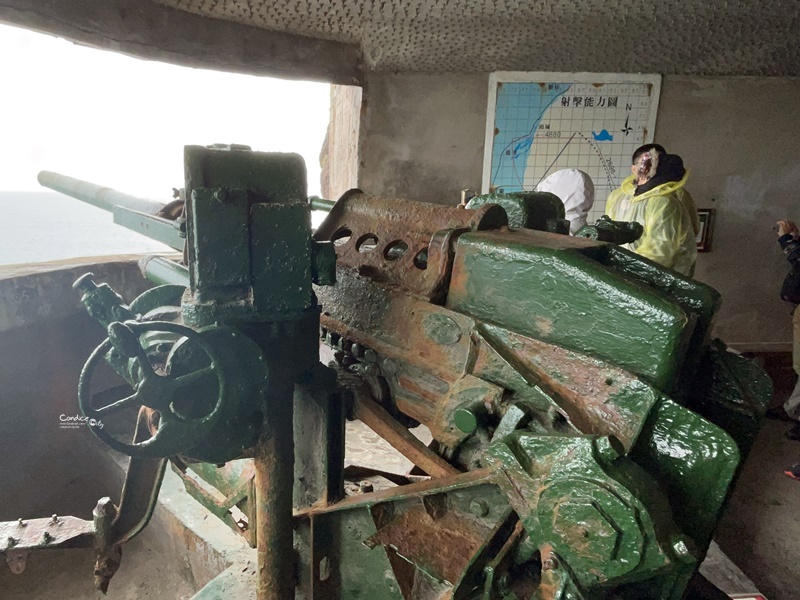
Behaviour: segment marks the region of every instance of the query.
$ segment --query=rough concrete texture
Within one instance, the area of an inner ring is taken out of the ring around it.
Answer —
[[[321,172],[321,190],[323,198],[338,199],[342,194],[358,185],[358,143],[360,123],[362,111],[362,88],[354,86],[332,85],[330,95],[330,117],[328,127],[320,156]]]
[[[780,250],[774,228],[776,220],[784,218],[800,220],[800,165],[795,150],[800,134],[800,121],[797,117],[797,99],[800,94],[800,79],[731,78],[719,79],[701,79],[681,77],[664,77],[655,138],[670,151],[680,154],[691,171],[688,187],[698,208],[714,208],[716,212],[711,252],[698,254],[696,278],[713,286],[722,294],[723,305],[718,317],[715,333],[727,342],[748,349],[772,349],[791,342],[791,319],[788,308],[779,298],[780,286],[789,266]]]
[[[791,75],[800,74],[800,42],[795,29],[800,7],[794,0],[729,0],[721,4],[697,0],[663,0],[657,3],[639,3],[626,0],[579,2],[571,0],[492,0],[481,2],[462,0],[398,0],[379,2],[371,0],[291,0],[280,2],[269,0],[156,0],[182,10],[278,30],[362,44],[366,64],[373,70],[389,71],[468,72],[514,70]]]
[[[211,19],[160,5],[149,0],[61,0],[57,1],[1,0],[0,5],[0,21],[63,37],[82,44],[150,60],[158,60],[186,66],[295,79],[330,81],[345,84],[356,84],[361,82],[361,55],[358,45],[299,36],[217,19]]]
[[[486,75],[404,75],[370,74],[365,88],[366,106],[361,126],[359,187],[368,193],[452,205],[457,204],[463,189],[479,190],[481,183],[488,85]]]
[[[368,70],[386,72],[474,72],[502,70],[617,72],[656,72],[670,74],[800,76],[800,38],[795,34],[800,5],[795,0],[731,0],[715,3],[698,0],[663,0],[657,3],[638,3],[627,0],[576,2],[569,0],[494,0],[483,2],[460,0],[397,0],[378,2],[371,0],[246,0],[69,0],[53,1],[3,0],[0,4],[0,20],[66,37],[78,42],[146,58],[233,71],[354,83],[360,80],[361,60]]]
[[[770,600],[796,600],[800,595],[800,570],[798,566],[800,539],[800,483],[784,475],[783,471],[800,461],[800,443],[786,439],[784,434],[791,425],[785,421],[767,420],[743,469],[728,507],[717,530],[716,539],[722,549],[744,572]]]

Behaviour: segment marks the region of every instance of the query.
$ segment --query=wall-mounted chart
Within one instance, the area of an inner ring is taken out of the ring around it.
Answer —
[[[537,184],[554,172],[566,168],[579,169],[589,174],[595,185],[595,205],[589,216],[589,223],[602,215],[606,197],[629,174],[630,158],[635,148],[652,141],[660,91],[660,75],[644,75],[569,73],[498,72],[490,75],[483,181],[483,192],[501,189],[507,192],[535,189]]]

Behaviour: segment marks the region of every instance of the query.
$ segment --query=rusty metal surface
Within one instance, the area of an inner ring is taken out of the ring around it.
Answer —
[[[0,523],[0,552],[44,549],[61,548],[92,547],[94,534],[94,526],[93,522],[70,516],[61,516],[53,515],[52,517],[13,521],[9,521]]]
[[[112,526],[111,540],[113,544],[121,544],[129,541],[147,525],[154,511],[166,466],[167,459],[144,459],[131,457],[121,495],[118,514]],[[151,411],[142,406],[137,418],[136,428],[132,443],[138,443],[150,438],[151,432],[149,428]]]
[[[291,600],[294,596],[294,565],[292,520],[292,496],[294,468],[293,417],[292,406],[293,386],[289,385],[285,389],[273,388],[265,396],[265,413],[269,414],[269,424],[255,448],[254,464],[255,470],[257,558],[259,575],[257,592],[259,600]]]
[[[491,469],[484,469],[477,469],[444,478],[432,479],[407,485],[376,491],[372,493],[349,497],[327,507],[308,507],[295,511],[294,516],[295,520],[308,518],[314,515],[344,510],[360,506],[368,507],[383,502],[417,497],[435,491],[449,491],[468,488],[481,483],[495,484],[496,473]]]
[[[371,361],[367,370],[387,383],[390,389],[393,406],[409,417],[427,425],[436,439],[448,443],[456,443],[464,436],[454,431],[447,410],[453,408],[451,398],[459,393],[464,375],[469,368],[475,348],[470,337],[476,323],[470,318],[406,294],[350,272],[340,270],[336,287],[318,288],[317,292],[326,310],[320,318],[323,330],[336,338],[328,341],[349,353],[357,344],[355,359]]]
[[[172,460],[173,471],[182,479],[186,492],[225,523],[234,531],[243,536],[251,547],[256,547],[256,528],[255,467],[251,459],[232,461],[221,466],[202,463],[186,465],[177,459]],[[231,510],[236,507],[236,514]]]
[[[467,367],[471,349],[469,336],[475,321],[469,317],[419,299],[351,272],[340,270],[336,287],[316,287],[316,292],[322,302],[324,311],[321,317],[322,326],[349,340],[360,343],[386,357],[406,360],[445,378],[448,373],[463,373]]]
[[[94,577],[95,587],[103,593],[107,593],[110,581],[120,566],[122,553],[120,545],[114,544],[113,537],[113,524],[118,515],[117,508],[108,496],[99,500],[93,512],[95,531],[95,544],[96,560],[94,570]]]
[[[391,548],[401,557],[424,568],[428,572],[442,577],[452,584],[456,583],[469,562],[484,543],[487,529],[464,517],[462,513],[449,510],[435,518],[421,503],[406,510],[390,522],[379,529],[377,533],[364,542],[369,546],[382,545]]]
[[[476,374],[486,376],[490,374],[488,350],[492,348],[515,365],[528,382],[545,390],[571,424],[584,434],[613,435],[629,451],[633,446],[651,409],[660,396],[656,391],[631,373],[603,361],[550,344],[488,325],[482,325],[480,329],[484,342],[479,349],[475,364]]]
[[[458,474],[458,470],[436,454],[427,447],[372,399],[356,393],[353,404],[353,416],[363,422],[421,469],[433,477],[443,477]]]
[[[384,283],[398,286],[424,298],[436,300],[443,293],[447,284],[453,257],[451,242],[459,232],[492,229],[507,225],[505,210],[496,205],[486,205],[477,210],[450,208],[424,203],[366,195],[359,190],[351,190],[339,199],[315,234],[316,240],[333,242],[336,247],[337,263],[340,267],[358,270],[360,274]],[[402,204],[402,211],[398,211],[398,204]]]

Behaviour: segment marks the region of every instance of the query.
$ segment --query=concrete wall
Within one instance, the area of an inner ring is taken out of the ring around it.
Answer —
[[[666,77],[663,85],[655,138],[668,149],[681,155],[692,172],[689,188],[699,208],[715,208],[716,214],[712,251],[698,256],[696,277],[718,289],[723,294],[723,307],[717,320],[717,333],[730,343],[752,346],[757,344],[768,350],[773,344],[791,341],[791,320],[786,306],[779,298],[780,287],[788,267],[776,241],[775,221],[782,218],[800,219],[800,160],[795,150],[800,136],[800,117],[799,113],[800,79],[776,78],[714,78]]]
[[[723,307],[719,315],[716,334],[738,347],[763,350],[787,348],[791,338],[789,312],[777,295],[788,268],[771,229],[777,219],[786,216],[800,219],[800,161],[792,150],[800,135],[800,120],[797,113],[800,78],[704,78],[664,77],[655,139],[671,151],[681,154],[692,171],[690,189],[699,207],[717,209],[712,251],[699,256],[696,278],[717,288],[723,295]],[[488,86],[487,75],[408,75],[370,74],[367,80],[360,138],[359,187],[371,193],[449,204],[456,203],[461,189],[480,189]]]
[[[355,86],[331,85],[329,125],[320,155],[321,173],[321,192],[323,198],[336,199],[350,189],[358,186],[358,144],[360,123],[362,111],[362,88]]]
[[[488,82],[486,75],[395,75],[370,74],[365,91],[366,104],[361,130],[359,185],[366,192],[446,204],[458,204],[461,189],[480,189]]]

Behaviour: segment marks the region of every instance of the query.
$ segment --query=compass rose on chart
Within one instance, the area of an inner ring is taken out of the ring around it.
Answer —
[[[629,126],[629,114],[626,118],[625,124],[621,131],[625,134],[626,138],[629,134],[629,133],[634,129]]]

